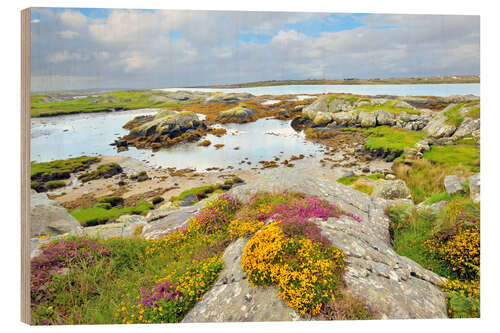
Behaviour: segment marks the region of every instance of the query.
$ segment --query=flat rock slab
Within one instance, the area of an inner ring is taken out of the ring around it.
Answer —
[[[195,216],[203,207],[206,201],[202,201],[192,206],[184,207],[177,210],[170,211],[166,211],[162,212],[162,217],[152,221],[145,225],[142,232],[141,236],[147,239],[157,239],[165,236],[179,228],[186,226],[191,218]]]
[[[449,175],[444,178],[444,185],[446,190],[449,195],[453,195],[463,191],[462,184],[462,183],[459,178],[455,175]]]
[[[45,193],[32,193],[30,201],[31,209],[31,238],[40,235],[59,235],[63,234],[78,235],[82,235],[82,228],[78,221],[68,213],[66,209],[53,200],[49,199]]]
[[[222,258],[225,264],[225,266],[213,286],[184,318],[182,322],[237,322],[260,321],[291,321],[300,320],[300,316],[283,301],[278,294],[277,287],[262,287],[254,288],[247,281],[247,276],[241,267],[241,261],[243,250],[248,240],[244,239],[240,239],[228,246]]]

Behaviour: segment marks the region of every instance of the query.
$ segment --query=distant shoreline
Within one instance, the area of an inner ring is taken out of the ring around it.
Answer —
[[[372,79],[356,79],[330,80],[293,80],[271,81],[262,81],[236,84],[214,85],[184,87],[187,88],[208,88],[219,89],[242,88],[269,86],[296,85],[380,85],[389,84],[393,85],[400,84],[455,84],[480,83],[480,75],[456,75],[458,76],[434,77],[404,78]]]

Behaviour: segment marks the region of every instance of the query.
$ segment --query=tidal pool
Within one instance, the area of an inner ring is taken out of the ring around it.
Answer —
[[[290,121],[285,121],[273,119],[260,119],[254,123],[217,125],[228,129],[228,133],[220,138],[209,134],[204,138],[209,140],[213,143],[207,147],[197,146],[198,142],[182,144],[154,152],[150,149],[138,149],[131,147],[126,151],[118,153],[115,147],[109,145],[116,139],[129,132],[121,127],[128,121],[139,115],[150,114],[158,111],[153,109],[138,110],[109,113],[80,114],[32,119],[31,140],[31,160],[40,162],[79,156],[84,155],[92,156],[99,155],[123,155],[146,161],[152,166],[173,167],[178,169],[187,168],[202,170],[212,167],[225,168],[230,165],[236,168],[247,169],[260,166],[258,162],[262,160],[271,160],[277,156],[282,160],[287,159],[292,155],[302,154],[317,161],[322,155],[320,145],[306,141],[302,133],[296,133],[290,126]],[[224,144],[222,148],[214,148],[215,144]]]

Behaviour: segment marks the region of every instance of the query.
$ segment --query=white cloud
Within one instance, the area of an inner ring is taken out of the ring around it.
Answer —
[[[35,19],[31,20],[31,23],[36,23],[34,24],[39,23],[40,23],[40,19]]]
[[[80,27],[86,24],[87,23],[87,19],[85,15],[84,16],[81,12],[74,10],[69,10],[69,9],[59,14],[59,18],[63,24],[67,25],[65,26],[76,27],[74,28]]]
[[[86,62],[98,60],[105,60],[109,58],[110,54],[105,51],[96,51],[90,52],[86,51],[80,52],[68,52],[67,50],[63,50],[65,51],[53,53],[48,56],[49,63],[57,64],[62,63],[69,61],[82,61]]]
[[[62,31],[57,31],[56,33],[57,37],[61,38],[62,39],[73,39],[79,35],[79,33],[74,31],[68,30],[64,30]]]

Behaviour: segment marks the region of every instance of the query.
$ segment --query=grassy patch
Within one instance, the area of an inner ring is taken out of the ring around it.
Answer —
[[[371,195],[373,191],[374,188],[375,187],[367,184],[357,184],[352,187],[356,190],[366,194]]]
[[[404,151],[405,148],[411,148],[425,136],[425,134],[421,132],[383,126],[373,127],[374,128],[363,129],[362,132],[368,135],[365,142],[365,147],[370,150],[377,150],[381,149],[386,152],[399,152]]]
[[[31,179],[34,180],[46,181],[53,180],[65,179],[69,178],[71,173],[82,171],[88,168],[91,164],[96,163],[100,161],[100,159],[96,157],[91,157],[83,156],[61,160],[56,160],[49,162],[31,163],[30,168]]]
[[[480,287],[479,283],[480,247],[479,236],[480,230],[480,213],[479,204],[474,204],[469,197],[456,196],[450,199],[450,203],[438,212],[432,212],[424,209],[418,210],[408,207],[401,206],[389,208],[386,212],[390,218],[390,228],[394,243],[394,248],[397,253],[413,260],[420,264],[425,268],[448,278],[448,282],[443,284],[442,288],[447,297],[448,315],[454,318],[468,318],[480,316]]]
[[[398,178],[404,180],[411,193],[415,203],[419,203],[426,200],[433,195],[441,193],[445,191],[444,184],[444,179],[446,175],[454,174],[466,177],[472,174],[469,169],[461,165],[455,166],[448,166],[436,163],[433,163],[425,159],[424,159],[413,162],[412,165],[407,165],[401,162],[394,163],[392,169],[397,177]]]
[[[132,214],[141,215],[153,208],[153,204],[143,201],[132,207],[114,207],[110,202],[101,202],[90,208],[81,208],[70,211],[70,214],[82,224],[82,226],[92,226],[106,223],[116,219],[120,216],[126,214]]]
[[[464,118],[460,111],[462,109],[463,105],[464,104],[458,104],[453,107],[444,112],[444,113],[447,119],[445,123],[459,127],[462,122]]]
[[[336,181],[345,185],[350,186],[355,183],[355,182],[361,178],[364,178],[373,180],[384,179],[384,175],[379,173],[374,173],[376,174],[371,174],[367,176],[360,176],[344,177],[338,178]]]
[[[400,101],[394,100],[390,100],[383,104],[366,104],[356,107],[355,112],[373,112],[377,110],[381,110],[386,111],[392,114],[397,115],[401,114],[401,112],[405,112],[409,114],[419,114],[422,112],[416,109],[405,107],[395,106]]]
[[[480,107],[478,106],[476,107],[474,107],[468,111],[465,115],[467,117],[469,117],[473,119],[479,119],[480,117]]]
[[[424,153],[424,157],[430,161],[440,164],[447,167],[453,167],[462,166],[474,173],[479,172],[480,168],[480,147],[476,145],[459,144],[455,145],[437,146],[432,146],[430,151]]]
[[[109,178],[113,176],[122,172],[123,171],[120,165],[116,163],[106,163],[108,164],[103,164],[98,166],[95,170],[85,173],[79,176],[78,179],[82,181],[82,182],[86,182],[102,178]]]
[[[425,202],[425,204],[429,205],[443,201],[448,201],[453,197],[446,192],[441,192],[431,195]]]
[[[49,190],[55,189],[66,186],[66,185],[65,181],[59,180],[52,180],[54,181],[49,181],[45,183],[45,187]]]
[[[214,193],[222,193],[228,190],[222,189],[222,184],[211,184],[206,186],[195,187],[184,191],[177,196],[173,197],[168,200],[171,202],[176,202],[183,201],[185,197],[190,195],[194,195],[200,200],[209,196]],[[229,183],[225,185],[233,185]]]
[[[142,90],[122,90],[109,92],[96,96],[90,96],[86,97],[60,101],[46,101],[43,96],[32,96],[31,101],[31,117],[38,117],[77,113],[100,112],[127,110],[146,108],[154,108],[175,107],[187,104],[194,103],[191,101],[180,101],[162,102],[156,97],[165,97],[169,95],[165,92]]]

